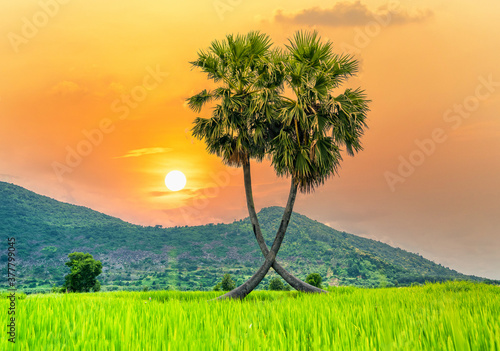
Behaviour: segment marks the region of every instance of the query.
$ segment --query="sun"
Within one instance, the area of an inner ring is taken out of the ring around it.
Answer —
[[[182,172],[177,170],[173,170],[166,175],[165,179],[165,183],[167,188],[172,191],[177,191],[182,190],[185,186],[187,181],[185,176]]]

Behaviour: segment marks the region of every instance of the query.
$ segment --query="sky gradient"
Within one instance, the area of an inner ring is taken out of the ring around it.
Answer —
[[[335,51],[352,53],[361,61],[361,73],[344,86],[364,88],[371,102],[367,132],[363,140],[365,150],[354,157],[346,156],[339,174],[311,195],[299,194],[294,210],[338,229],[376,239],[417,253],[461,272],[500,280],[500,51],[498,47],[500,5],[494,0],[483,0],[480,7],[468,1],[307,1],[204,1],[148,3],[137,1],[24,0],[0,3],[0,179],[66,202],[83,205],[136,224],[169,226],[229,222],[247,216],[242,171],[223,166],[217,157],[208,155],[202,142],[192,139],[189,131],[196,116],[209,116],[209,108],[198,115],[187,108],[185,99],[211,85],[201,73],[191,69],[189,62],[195,59],[197,51],[228,34],[259,30],[268,34],[279,47],[298,29],[315,29],[334,44]],[[273,205],[285,206],[290,180],[277,178],[268,162],[252,165],[255,203],[258,209]],[[171,193],[164,185],[164,175],[177,168],[187,175],[186,189]]]

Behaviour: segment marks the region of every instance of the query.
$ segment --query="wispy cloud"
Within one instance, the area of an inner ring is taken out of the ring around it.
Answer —
[[[167,196],[172,193],[171,192],[163,191],[153,191],[149,192],[149,195],[153,197],[158,197]]]
[[[51,88],[49,93],[52,95],[60,95],[65,96],[72,95],[78,93],[83,93],[87,92],[87,89],[74,82],[70,81],[61,81],[55,85]]]
[[[0,174],[0,181],[4,181],[8,182],[13,180],[16,179],[20,179],[18,178],[20,177],[9,174]]]
[[[409,14],[405,10],[398,8],[390,8],[387,6],[380,6],[377,11],[372,11],[364,4],[359,1],[353,2],[338,2],[331,8],[324,9],[319,7],[308,8],[295,13],[285,13],[281,10],[276,11],[273,18],[274,22],[288,24],[307,25],[311,26],[318,25],[334,27],[342,27],[366,25],[369,21],[373,21],[377,17],[382,17],[386,18],[390,16],[390,22],[393,24],[402,24],[422,21],[433,15],[430,10],[421,11],[417,13]]]
[[[132,150],[129,151],[124,155],[116,157],[114,158],[119,158],[138,157],[148,155],[163,153],[166,153],[171,151],[174,149],[170,148],[153,147],[151,148],[144,148]]]

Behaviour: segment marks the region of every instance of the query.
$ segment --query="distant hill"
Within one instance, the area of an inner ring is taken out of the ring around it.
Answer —
[[[261,253],[254,238],[251,225],[248,218],[228,224],[208,224],[203,226],[164,228],[160,226],[145,226],[135,225],[84,207],[67,204],[34,193],[16,185],[0,182],[0,232],[6,244],[6,237],[15,237],[17,243],[18,287],[28,292],[47,289],[54,284],[61,285],[67,270],[64,264],[69,253],[77,251],[90,253],[103,262],[103,274],[99,277],[105,290],[128,289],[141,289],[145,286],[155,289],[209,290],[219,281],[224,273],[229,272],[240,284],[255,271],[262,261]],[[319,272],[328,285],[388,286],[454,279],[484,280],[473,276],[467,276],[428,260],[420,256],[386,244],[336,230],[297,213],[293,213],[284,242],[278,256],[282,264],[303,280],[308,273]],[[259,216],[264,235],[270,247],[284,210],[279,206],[261,209]],[[0,256],[0,264],[6,264],[7,256],[3,250]],[[269,275],[260,287],[267,286]]]

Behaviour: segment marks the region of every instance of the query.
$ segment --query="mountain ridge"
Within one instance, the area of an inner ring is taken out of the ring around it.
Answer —
[[[256,270],[263,259],[254,237],[249,217],[226,224],[218,223],[192,227],[182,227],[140,226],[93,210],[86,207],[61,202],[10,183],[0,182],[0,231],[3,235],[16,237],[20,267],[19,285],[27,291],[47,290],[53,284],[61,285],[66,272],[64,264],[69,252],[80,251],[90,253],[103,262],[104,269],[101,278],[105,290],[151,288],[170,288],[184,290],[206,290],[211,288],[225,272],[230,272],[240,284]],[[388,286],[454,279],[482,280],[483,278],[467,276],[428,260],[420,256],[375,240],[340,231],[298,213],[293,212],[283,245],[278,255],[281,264],[303,280],[309,272],[319,272],[328,285]],[[283,208],[276,206],[262,208],[258,214],[264,237],[270,246],[280,222]],[[7,256],[0,254],[0,262],[5,261]],[[262,286],[268,283],[269,274]]]

